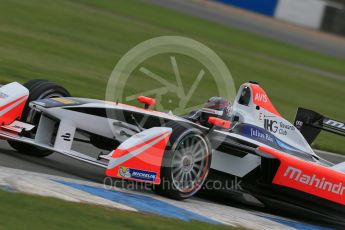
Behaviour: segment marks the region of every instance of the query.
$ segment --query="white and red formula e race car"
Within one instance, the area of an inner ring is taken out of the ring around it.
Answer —
[[[342,222],[345,215],[345,164],[333,164],[316,155],[310,146],[321,130],[330,131],[345,136],[345,124],[325,117],[312,111],[300,108],[297,113],[295,123],[291,124],[279,114],[260,85],[254,82],[246,83],[241,86],[233,103],[218,97],[211,98],[200,110],[192,112],[184,117],[175,116],[171,114],[150,110],[149,107],[155,103],[154,99],[142,96],[137,99],[145,105],[145,109],[119,103],[70,97],[68,91],[61,86],[45,80],[32,80],[23,85],[15,82],[0,87],[0,137],[8,141],[12,147],[22,153],[40,157],[45,157],[55,152],[85,162],[105,168],[105,174],[111,177],[153,184],[156,191],[161,194],[176,199],[189,198],[199,191],[210,178],[223,178],[230,180],[237,178],[241,180],[241,191],[228,191],[241,195],[241,199],[254,200],[262,205],[284,205],[295,210],[307,211],[320,217]],[[86,151],[79,151],[77,142],[102,149],[97,154]]]

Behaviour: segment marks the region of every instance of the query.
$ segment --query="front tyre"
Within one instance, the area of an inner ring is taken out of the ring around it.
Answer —
[[[201,131],[186,124],[181,125],[174,123],[166,126],[173,128],[173,132],[170,138],[169,144],[166,149],[164,155],[163,164],[161,170],[161,184],[155,187],[155,191],[159,194],[178,200],[186,199],[192,196],[201,189],[206,179],[209,172],[211,160],[211,151],[210,144],[206,136]]]
[[[43,80],[31,80],[23,85],[29,90],[29,97],[22,114],[21,121],[37,126],[39,122],[41,114],[40,114],[33,110],[29,107],[29,103],[33,101],[50,98],[63,97],[70,97],[70,93],[63,87],[55,83],[49,81]],[[47,150],[43,149],[27,144],[19,142],[12,141],[8,141],[9,145],[16,150],[21,153],[37,157],[46,157],[54,152]],[[34,135],[30,138],[34,138]]]

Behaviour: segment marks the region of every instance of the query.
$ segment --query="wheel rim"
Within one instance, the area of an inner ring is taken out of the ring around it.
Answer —
[[[202,185],[206,177],[208,170],[209,153],[208,146],[206,142],[202,136],[198,135],[188,135],[181,140],[175,150],[172,161],[171,170],[172,177],[175,188],[181,192],[186,193],[196,192],[198,188]]]

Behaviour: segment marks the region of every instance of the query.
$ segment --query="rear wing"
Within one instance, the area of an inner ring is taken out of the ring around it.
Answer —
[[[314,111],[302,108],[298,108],[294,124],[300,131],[310,145],[314,141],[319,134],[321,130],[327,131],[336,134],[340,135],[345,136],[345,123],[332,119],[326,117]]]

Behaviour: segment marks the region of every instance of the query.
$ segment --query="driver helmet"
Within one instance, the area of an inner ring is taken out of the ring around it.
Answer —
[[[231,110],[231,103],[227,100],[225,98],[219,97],[211,97],[205,104],[201,111],[200,120],[199,120],[202,125],[206,126],[210,126],[208,122],[209,117],[216,117],[221,118],[227,120],[231,120],[231,114],[230,116]]]

